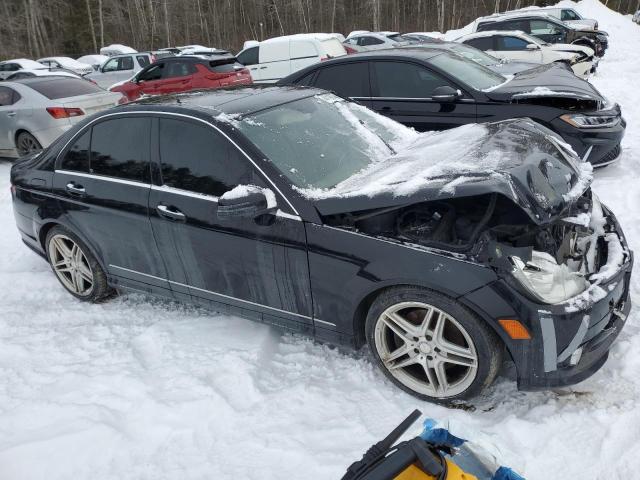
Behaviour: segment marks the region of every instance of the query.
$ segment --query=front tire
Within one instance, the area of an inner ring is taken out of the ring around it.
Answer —
[[[21,132],[16,139],[16,149],[20,157],[22,157],[42,150],[42,146],[34,136],[27,132]]]
[[[393,383],[409,393],[423,400],[440,403],[469,399],[479,394],[493,382],[501,364],[503,348],[498,336],[478,317],[457,301],[437,292],[423,288],[407,286],[390,288],[384,292],[374,301],[367,316],[365,328],[366,338],[376,363]]]
[[[108,285],[105,272],[85,244],[75,235],[67,229],[61,226],[55,226],[48,233],[45,241],[47,257],[54,273],[64,288],[75,297],[83,301],[94,302],[99,302],[112,295],[113,291]]]

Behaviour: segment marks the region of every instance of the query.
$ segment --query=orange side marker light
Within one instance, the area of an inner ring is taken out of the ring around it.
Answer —
[[[530,340],[531,336],[526,327],[519,321],[515,319],[500,319],[498,321],[503,329],[508,334],[511,339],[516,340]]]

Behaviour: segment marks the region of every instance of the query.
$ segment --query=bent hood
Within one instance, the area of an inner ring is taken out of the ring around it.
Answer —
[[[311,200],[322,216],[413,204],[421,202],[496,193],[509,198],[523,209],[534,223],[541,224],[556,218],[588,188],[592,180],[591,164],[580,162],[579,158],[549,130],[528,119],[520,119],[486,124],[471,124],[443,132],[429,132],[419,135],[408,145],[390,158],[374,162],[364,169],[336,186],[328,189],[297,189],[301,194]]]
[[[595,52],[589,47],[580,45],[570,44],[563,44],[557,43],[559,44],[549,44],[544,47],[555,51],[566,52],[584,53],[588,56],[593,56]]]
[[[559,97],[574,98],[578,100],[591,100],[601,104],[605,102],[604,98],[593,85],[586,81],[577,77],[574,73],[563,65],[553,64],[546,64],[534,69],[523,72],[493,90],[485,92],[488,97],[495,101],[509,102],[523,98],[538,97]]]

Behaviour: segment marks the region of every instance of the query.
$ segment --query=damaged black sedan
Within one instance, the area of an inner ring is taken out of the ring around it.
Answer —
[[[590,190],[591,170],[554,133],[526,119],[466,126],[448,131],[421,134],[322,90],[272,87],[195,93],[151,99],[95,115],[75,127],[39,155],[28,157],[12,166],[11,179],[16,223],[25,243],[48,260],[61,285],[81,301],[103,301],[117,289],[131,289],[195,303],[312,336],[324,342],[370,348],[375,361],[393,384],[425,400],[447,402],[474,397],[492,383],[506,354],[515,363],[520,389],[542,389],[579,382],[602,367],[629,311],[629,281],[633,258],[615,217]]]

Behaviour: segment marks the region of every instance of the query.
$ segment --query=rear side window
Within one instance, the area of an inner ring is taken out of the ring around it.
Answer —
[[[259,63],[259,46],[255,46],[248,49],[241,53],[237,58],[238,62],[244,65],[254,65]]]
[[[435,73],[421,66],[412,63],[390,62],[371,62],[378,89],[378,93],[380,97],[414,98],[429,98],[435,88],[442,86],[453,86],[447,81]]]
[[[316,87],[332,91],[344,97],[370,97],[368,65],[367,62],[355,62],[347,64],[320,68],[318,71],[318,75],[314,83]]]
[[[59,99],[83,95],[94,94],[104,92],[98,86],[84,80],[65,77],[66,78],[56,78],[48,77],[47,79],[39,82],[29,83],[28,86],[29,87],[51,100]]]
[[[90,170],[90,149],[91,129],[88,129],[85,133],[81,135],[67,151],[61,163],[61,168],[64,170],[76,171],[88,173]]]
[[[10,88],[6,87],[0,86],[0,106],[9,106],[15,104],[21,97],[17,92]]]
[[[95,174],[142,182],[149,182],[149,162],[148,158],[149,150],[150,128],[150,118],[132,117],[107,120],[93,126],[91,144],[90,172]]]
[[[216,73],[228,73],[245,68],[242,64],[234,61],[230,61],[229,63],[225,63],[221,64],[215,61],[210,61],[208,67],[209,70]]]
[[[194,73],[192,65],[186,62],[175,61],[171,61],[166,63],[162,76],[162,78],[166,78],[181,77],[188,76]]]
[[[463,41],[463,43],[484,51],[489,50],[493,50],[493,37],[478,37],[480,38],[475,38]]]
[[[149,58],[146,56],[142,55],[140,56],[136,56],[138,62],[140,66],[144,68],[150,64]]]
[[[496,50],[501,51],[517,51],[526,50],[529,42],[517,37],[506,36],[504,37],[498,37],[497,40]]]
[[[359,37],[358,41],[358,45],[363,46],[368,46],[379,45],[384,43],[384,41],[374,37],[367,36],[363,37]]]
[[[185,121],[162,118],[160,122],[160,156],[163,184],[172,187],[208,195],[219,196],[238,185],[250,182],[252,169],[248,161],[242,157],[235,147],[223,137],[210,128]]]

